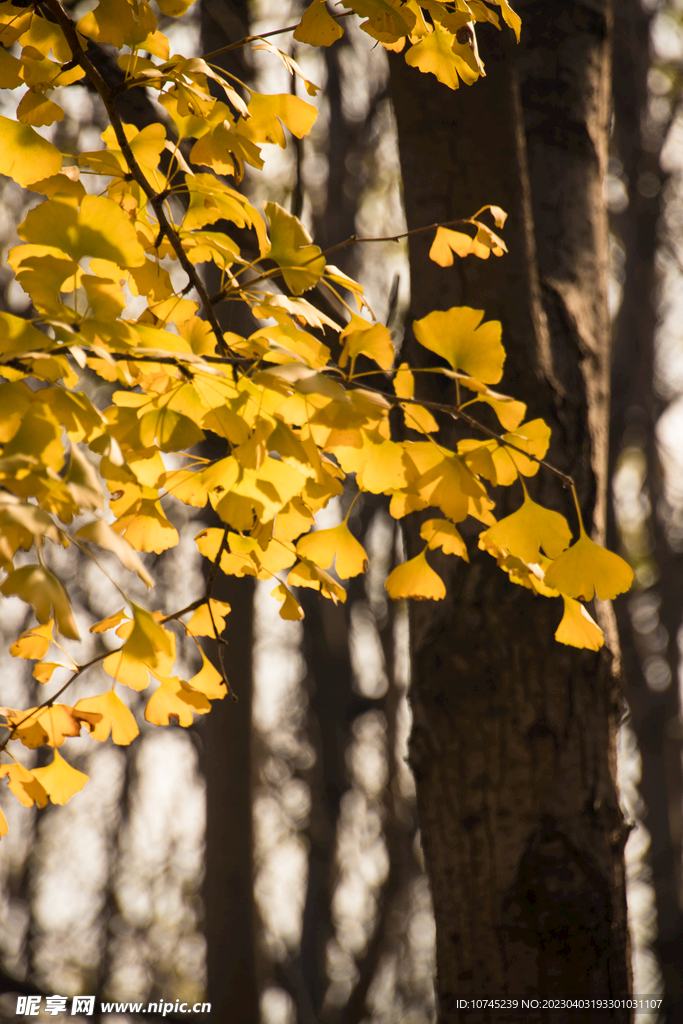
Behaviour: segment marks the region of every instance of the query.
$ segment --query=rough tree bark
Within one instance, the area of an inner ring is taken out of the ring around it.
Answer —
[[[552,638],[562,613],[558,602],[541,599],[510,583],[488,555],[472,552],[472,565],[434,559],[450,590],[443,604],[424,603],[412,609],[413,711],[411,762],[416,776],[419,813],[437,923],[438,992],[441,1022],[489,1020],[485,1012],[459,1011],[456,999],[468,996],[625,996],[630,989],[622,849],[626,835],[614,782],[615,736],[622,707],[614,664],[609,656],[562,647]],[[396,58],[390,61],[408,227],[470,215],[485,203],[499,204],[511,215],[504,231],[511,255],[483,262],[470,257],[443,271],[427,259],[431,237],[411,238],[411,321],[433,310],[469,304],[502,321],[508,366],[501,387],[528,403],[528,420],[543,416],[554,432],[548,459],[575,479],[586,526],[603,539],[607,488],[610,329],[607,302],[607,221],[601,193],[610,118],[610,0],[518,4],[524,23],[519,48],[506,32],[478,30],[488,77],[454,95]],[[570,497],[553,475],[542,471],[530,484],[532,495],[567,515],[577,531]],[[521,491],[500,495],[500,515],[520,506]],[[406,345],[417,365],[424,365],[426,353],[407,336]],[[601,1020],[628,1021],[626,1009],[599,1014]],[[409,548],[419,544],[415,529],[408,529]],[[457,427],[443,424],[445,435],[457,439]],[[573,1011],[552,1017],[558,1023],[575,1018]],[[611,609],[601,609],[603,621],[611,622]],[[582,1020],[599,1019],[586,1009]]]

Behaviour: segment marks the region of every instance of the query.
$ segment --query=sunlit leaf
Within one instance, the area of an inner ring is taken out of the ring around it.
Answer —
[[[192,615],[185,627],[189,635],[214,637],[214,624],[219,637],[225,628],[226,618],[231,610],[230,604],[213,599],[210,599],[211,615],[209,611],[209,602],[202,604]]]
[[[446,597],[446,588],[441,578],[427,562],[425,548],[420,554],[393,569],[386,580],[385,587],[393,601],[408,598],[416,600],[440,600]]]
[[[594,595],[603,600],[614,599],[618,594],[626,592],[630,587],[634,577],[633,571],[625,560],[595,543],[582,531],[578,541],[557,557],[545,574],[545,584],[570,597],[592,600]]]
[[[49,796],[52,803],[62,805],[67,803],[69,799],[83,788],[88,780],[88,775],[75,769],[64,760],[56,749],[52,763],[46,767],[33,769],[32,774],[37,779]]]
[[[564,602],[564,614],[555,634],[555,638],[558,642],[578,648],[585,648],[596,651],[604,645],[604,636],[602,631],[581,603],[562,594]]]
[[[280,611],[280,615],[283,619],[293,621],[300,621],[305,617],[303,609],[294,596],[284,583],[279,583],[274,590],[270,592],[272,597],[282,603]]]
[[[414,333],[421,345],[446,359],[454,370],[460,370],[485,383],[497,383],[501,379],[505,353],[501,341],[502,327],[499,321],[489,321],[482,324],[484,312],[467,307],[455,307],[445,312],[435,311],[414,323]]]
[[[316,0],[307,8],[302,17],[300,24],[294,32],[294,39],[300,42],[307,43],[314,46],[330,46],[343,35],[343,29],[327,10],[325,0]]]
[[[182,680],[174,677],[162,680],[159,686],[152,695],[146,706],[145,713],[145,720],[160,726],[177,724],[187,728],[193,724],[193,711],[198,714],[207,714],[211,709],[211,704],[208,698],[198,691],[191,689],[189,685]]]
[[[281,267],[285,282],[294,295],[298,295],[314,286],[321,277],[325,267],[325,259],[321,256],[319,247],[311,243],[311,238],[299,220],[275,203],[266,203],[265,210],[270,226],[271,247],[268,256]]]
[[[18,763],[0,765],[0,778],[7,777],[10,791],[14,794],[23,806],[29,807],[35,804],[43,808],[48,802],[48,796],[43,786],[33,773]]]
[[[340,579],[347,579],[366,572],[368,564],[367,555],[363,547],[352,534],[346,521],[333,528],[322,530],[314,530],[299,540],[296,550],[300,556],[311,560],[324,569],[328,569],[336,558],[335,570]]]
[[[420,530],[420,536],[428,542],[428,549],[433,550],[440,548],[446,554],[454,554],[469,562],[469,558],[466,546],[455,525],[447,519],[430,519],[423,523]]]
[[[93,739],[103,742],[111,735],[113,742],[118,745],[129,745],[140,733],[134,717],[128,708],[112,689],[100,695],[79,700],[73,708],[74,717],[79,718],[79,712],[86,712],[89,717],[84,719]]]
[[[12,656],[33,660],[43,658],[47,652],[53,637],[54,620],[50,619],[45,625],[39,625],[31,627],[22,633],[18,639],[10,646],[10,652]]]
[[[496,549],[516,556],[528,563],[538,563],[541,549],[550,558],[556,558],[570,545],[572,534],[565,517],[552,510],[544,508],[533,501],[525,494],[524,502],[521,508],[498,522],[479,536],[479,547],[496,553]]]
[[[62,165],[62,155],[56,147],[44,139],[30,126],[0,115],[0,173],[13,178],[18,184],[25,186],[58,173]]]
[[[207,658],[202,650],[202,667],[197,674],[189,680],[189,685],[195,690],[200,691],[208,700],[222,699],[227,695],[227,688],[221,675],[211,662]]]
[[[63,635],[72,639],[80,639],[67,593],[59,580],[40,565],[28,565],[10,573],[0,588],[4,596],[17,595],[32,606],[39,621],[46,624],[53,614],[59,630]]]

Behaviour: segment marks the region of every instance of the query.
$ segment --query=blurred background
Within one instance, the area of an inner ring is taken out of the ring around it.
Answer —
[[[377,498],[367,494],[354,506],[352,528],[370,554],[370,573],[349,582],[347,604],[335,607],[306,592],[303,623],[284,622],[266,584],[227,579],[217,597],[229,601],[227,665],[238,704],[226,700],[188,729],[146,726],[131,747],[96,746],[88,738],[66,740],[69,760],[90,774],[90,783],[64,808],[24,809],[0,789],[11,830],[0,846],[0,1020],[15,1020],[17,995],[88,994],[115,1001],[211,1001],[210,1021],[248,1024],[429,1024],[434,1021],[434,927],[415,811],[413,780],[406,761],[410,725],[407,609],[388,602],[382,581],[403,552],[400,532]],[[629,708],[620,733],[619,774],[625,812],[634,825],[626,849],[636,993],[683,997],[683,803],[679,667],[683,616],[683,163],[683,3],[623,0],[617,5],[612,152],[604,194],[612,219],[611,305],[615,332],[612,447],[612,543],[635,567],[637,585],[617,603]],[[347,19],[345,36],[328,49],[311,50],[284,34],[274,40],[321,89],[317,124],[305,141],[265,147],[266,171],[243,182],[255,206],[268,197],[301,217],[323,249],[352,235],[393,235],[405,228],[386,52]],[[245,36],[296,24],[303,8],[294,0],[198,0],[180,23],[160,23],[175,52],[202,54]],[[362,282],[375,315],[390,327],[398,347],[409,294],[408,258],[401,242],[341,249],[338,266]],[[203,593],[202,566],[192,539],[210,521],[165,498],[182,538],[178,547],[149,561],[158,585],[149,598],[167,614]],[[73,86],[59,100],[68,115],[43,133],[65,150],[96,150],[106,121],[100,103],[85,86]],[[8,652],[9,643],[26,624],[23,605],[12,597],[0,603],[0,680],[2,704],[32,707],[39,684]],[[76,595],[84,627],[118,607],[115,591],[69,550],[58,567]],[[271,55],[245,47],[232,53],[223,66],[262,93],[303,88]],[[0,237],[5,250],[17,242],[16,226],[37,200],[5,179],[0,181]],[[134,89],[123,118],[140,127],[158,118],[152,98]],[[27,297],[1,270],[2,307],[22,314]],[[319,515],[319,527],[336,526],[349,506],[344,494]],[[123,1013],[98,1014],[107,1024],[145,1018]],[[1,113],[18,104],[19,91],[0,95]],[[100,62],[112,82],[119,73],[103,50]],[[79,683],[73,701],[92,692],[92,677]],[[27,752],[27,765],[43,763],[39,752]],[[129,691],[130,706],[141,712],[139,695]],[[239,311],[225,328],[240,330]],[[95,0],[77,4],[79,17]]]

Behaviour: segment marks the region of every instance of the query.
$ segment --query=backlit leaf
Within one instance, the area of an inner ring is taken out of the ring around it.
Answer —
[[[66,591],[57,578],[39,565],[28,565],[10,573],[0,588],[4,596],[17,595],[33,607],[39,622],[47,623],[53,613],[60,632],[65,636],[76,640],[80,639]]]
[[[17,230],[19,236],[27,242],[37,244],[52,245],[57,238],[63,250],[76,261],[88,256],[110,261],[122,267],[134,267],[143,265],[145,261],[144,251],[138,240],[134,226],[118,204],[105,196],[85,195],[79,207],[76,197],[58,195],[31,210]]]
[[[469,558],[466,546],[455,525],[447,519],[430,519],[423,523],[420,530],[420,536],[427,541],[429,550],[441,548],[445,554],[454,554],[469,562]]]
[[[294,39],[300,42],[307,43],[314,46],[330,46],[343,35],[343,29],[327,10],[325,0],[315,0],[304,12],[300,24],[294,32]]]
[[[277,600],[283,604],[280,610],[280,615],[283,619],[293,621],[300,621],[305,617],[303,609],[294,596],[284,583],[279,583],[277,587],[269,593]]]
[[[281,267],[285,282],[294,295],[298,295],[314,286],[320,278],[325,268],[325,261],[318,246],[312,244],[310,236],[298,219],[286,211],[276,203],[266,203],[265,210],[270,226],[271,247],[268,256]]]
[[[198,714],[207,714],[211,709],[211,704],[207,697],[198,691],[191,689],[188,684],[176,677],[162,680],[159,686],[152,695],[147,704],[145,711],[145,720],[160,726],[177,724],[187,728],[193,724],[193,711]]]
[[[78,530],[75,535],[79,539],[90,542],[115,554],[124,567],[136,573],[143,582],[149,587],[154,587],[154,580],[147,571],[135,550],[128,541],[102,520],[98,519]]]
[[[491,248],[481,243],[477,237],[472,237],[462,232],[458,232],[442,227],[438,227],[429,254],[431,260],[443,267],[453,266],[453,253],[462,258],[468,255],[472,254],[482,259],[487,259],[491,252]]]
[[[74,717],[79,718],[79,712],[86,712],[90,718],[83,718],[93,739],[102,742],[106,741],[110,734],[114,743],[118,745],[129,745],[139,734],[139,729],[133,715],[129,709],[112,689],[100,695],[79,700],[73,708]]]
[[[49,662],[40,662],[34,666],[32,674],[38,681],[45,684],[51,680],[53,674],[56,669],[66,667],[61,664]]]
[[[632,569],[621,557],[595,543],[582,531],[578,541],[555,559],[545,575],[545,584],[570,597],[592,600],[594,595],[603,600],[614,599],[618,594],[626,592],[630,587],[634,577]]]
[[[346,521],[333,528],[312,531],[298,541],[297,553],[302,557],[313,561],[322,568],[328,569],[336,557],[335,570],[340,579],[347,579],[365,572],[368,564],[367,555],[363,547],[352,534]]]
[[[467,307],[455,307],[445,312],[435,311],[413,324],[416,339],[426,348],[447,360],[454,370],[461,370],[487,384],[496,383],[501,379],[505,353],[501,340],[502,327],[499,321],[491,321],[481,324],[484,312]]]
[[[564,613],[555,635],[555,639],[559,642],[570,646],[598,651],[604,644],[604,636],[602,631],[581,603],[562,594],[564,603]]]
[[[30,126],[0,115],[0,173],[12,177],[20,186],[25,186],[58,173],[62,166],[62,155],[56,147],[44,139]]]
[[[189,685],[195,690],[200,691],[208,700],[222,699],[227,695],[227,688],[221,675],[211,662],[207,658],[202,650],[202,667],[197,674],[189,680]]]
[[[39,625],[31,627],[22,633],[18,639],[11,645],[10,652],[12,656],[33,660],[43,658],[47,652],[53,637],[52,632],[55,620],[51,619],[44,625]]]
[[[69,799],[83,788],[88,780],[88,775],[75,769],[64,760],[56,749],[52,763],[46,767],[33,769],[32,774],[37,779],[49,796],[52,803],[62,805],[67,803]]]
[[[344,331],[341,336],[344,341],[344,347],[338,363],[343,367],[350,361],[352,365],[358,355],[363,354],[374,360],[382,369],[389,369],[393,363],[394,355],[394,348],[390,332],[387,327],[380,323],[373,325],[354,315],[351,322]]]
[[[436,26],[434,31],[427,35],[409,50],[405,58],[408,65],[418,68],[422,73],[432,73],[441,82],[454,90],[459,87],[459,77],[467,85],[471,85],[479,76],[479,71],[470,65],[466,51],[468,47],[460,47],[457,43],[456,37]]]
[[[516,556],[528,563],[539,563],[541,549],[550,558],[556,558],[569,546],[572,536],[569,526],[565,518],[557,512],[544,508],[533,501],[525,494],[524,502],[520,509],[501,520],[480,535],[479,546],[482,550],[489,550],[496,555],[496,549]]]
[[[0,778],[7,777],[10,791],[14,794],[23,806],[29,807],[35,804],[43,808],[48,802],[48,796],[43,786],[33,773],[18,763],[0,765]]]
[[[446,597],[446,588],[441,578],[429,565],[426,558],[427,547],[420,554],[393,569],[386,580],[385,587],[392,599],[397,600],[408,598],[416,600],[440,600]]]
[[[230,604],[210,598],[210,603],[213,621],[209,612],[209,603],[204,603],[193,613],[185,628],[189,635],[214,637],[214,623],[218,637],[224,631],[227,616],[231,610]]]

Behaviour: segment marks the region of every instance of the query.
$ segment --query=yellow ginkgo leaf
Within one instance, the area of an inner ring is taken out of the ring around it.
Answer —
[[[518,557],[527,563],[539,563],[541,548],[549,558],[555,559],[570,545],[572,536],[568,523],[562,515],[537,504],[525,494],[524,504],[519,509],[479,535],[479,547],[496,555],[500,552]]]
[[[153,673],[163,677],[168,677],[175,660],[175,635],[157,622],[152,614],[134,603],[131,603],[134,620],[134,626],[123,648],[123,652],[130,658],[134,658],[149,668]]]
[[[37,778],[27,769],[18,763],[4,765],[0,765],[0,778],[7,777],[10,791],[14,794],[23,806],[29,807],[36,803],[42,808],[48,803],[48,798],[44,788]]]
[[[343,367],[351,360],[352,365],[358,355],[363,354],[375,361],[382,369],[389,369],[393,362],[395,351],[390,332],[386,326],[380,323],[372,325],[353,313],[351,322],[342,333],[340,337],[345,343],[338,364]]]
[[[526,414],[527,409],[526,404],[504,395],[500,395],[495,392],[489,391],[478,394],[475,400],[488,404],[495,412],[503,428],[508,431],[514,431],[522,422]]]
[[[198,673],[189,680],[189,685],[195,690],[201,692],[208,700],[223,699],[227,693],[227,687],[220,673],[202,651],[202,657],[203,661],[202,666]]]
[[[40,662],[34,666],[32,674],[39,682],[44,684],[50,681],[55,670],[59,668],[64,668],[65,666],[59,663],[45,662]]]
[[[121,609],[120,611],[104,618],[91,626],[89,631],[93,633],[102,633],[117,626],[125,620],[129,620],[129,617],[125,609]]]
[[[0,838],[8,833],[8,824],[5,815],[0,808]]]
[[[57,148],[41,136],[30,126],[0,115],[0,173],[12,178],[20,185],[25,186],[56,174],[62,169],[62,156]]]
[[[460,53],[453,49],[457,46],[456,37],[436,26],[435,31],[428,34],[409,50],[405,58],[408,65],[416,67],[423,73],[433,73],[438,80],[455,91],[459,86],[459,77],[468,85],[473,84],[479,76],[479,72],[473,69],[463,57],[462,48]]]
[[[520,473],[526,476],[532,476],[536,475],[540,467],[537,461],[528,458],[521,452],[526,452],[538,459],[544,458],[548,449],[551,433],[550,429],[542,419],[537,419],[519,426],[512,431],[504,435],[505,440],[515,447],[505,447],[500,453],[505,459],[509,459]],[[504,473],[499,475],[500,482],[505,484],[507,480]]]
[[[47,652],[53,637],[54,620],[50,619],[45,625],[31,627],[22,633],[18,639],[10,646],[10,652],[12,656],[33,660],[43,658]]]
[[[582,530],[579,540],[555,559],[545,574],[545,584],[570,597],[591,600],[595,594],[600,600],[613,599],[619,594],[628,591],[635,575],[625,560],[592,541]]]
[[[129,745],[139,734],[139,729],[133,715],[129,709],[112,689],[102,694],[89,698],[84,698],[78,701],[73,709],[74,717],[80,718],[79,712],[84,713],[82,717],[90,731],[92,738],[101,742],[106,741],[110,734],[114,743],[118,745]]]
[[[393,600],[409,598],[416,600],[440,600],[446,597],[446,588],[441,578],[429,565],[426,558],[427,546],[420,554],[396,567],[389,575],[384,586]]]
[[[477,237],[472,237],[462,232],[458,232],[438,226],[435,237],[429,252],[429,258],[442,267],[448,267],[453,265],[453,253],[462,258],[472,254],[482,259],[487,259],[491,252],[491,248],[479,241]]]
[[[283,604],[280,610],[280,616],[284,619],[292,621],[300,621],[305,617],[303,609],[294,596],[284,583],[280,583],[270,594]]]
[[[38,127],[50,125],[56,121],[62,121],[64,116],[64,110],[52,101],[42,92],[30,91],[25,93],[17,108],[17,119],[22,123]]]
[[[39,781],[49,796],[52,803],[62,805],[67,803],[69,799],[83,788],[88,780],[88,775],[75,769],[64,760],[56,749],[52,763],[46,767],[33,769],[32,773]]]
[[[451,453],[432,444],[419,442],[406,446],[407,454],[421,473],[414,485],[416,491],[420,498],[430,505],[440,508],[445,515],[455,522],[463,521],[471,511],[470,504],[471,500],[480,501],[487,498],[485,487],[475,477],[463,457]]]
[[[501,343],[502,327],[500,321],[490,321],[480,324],[485,312],[467,307],[454,307],[447,311],[434,311],[414,324],[414,333],[420,344],[444,358],[454,370],[460,370],[487,384],[497,383],[501,380],[505,355],[505,351]]]
[[[162,680],[159,686],[152,695],[147,704],[145,711],[145,719],[153,724],[161,726],[177,724],[187,728],[193,724],[193,710],[198,714],[207,714],[211,709],[211,704],[207,697],[198,691],[191,689],[188,684],[178,678],[174,677]]]
[[[333,528],[322,530],[314,530],[299,540],[297,547],[297,554],[314,562],[322,568],[329,569],[336,556],[335,569],[340,579],[347,579],[365,572],[368,565],[367,555],[364,548],[352,534],[346,521]]]
[[[195,636],[214,636],[214,624],[219,637],[225,628],[225,620],[231,609],[230,603],[210,599],[211,612],[213,616],[213,622],[207,603],[202,604],[193,614],[185,627],[188,634]]]
[[[309,134],[317,118],[317,109],[311,104],[291,93],[263,95],[252,91],[248,109],[250,118],[240,120],[235,127],[236,132],[241,136],[255,143],[266,143],[277,144],[285,149],[286,143],[282,125],[286,126],[291,133],[300,139]]]
[[[290,571],[287,577],[287,586],[300,586],[320,591],[323,596],[332,600],[334,604],[346,602],[346,592],[343,587],[336,583],[329,573],[305,559],[298,562]]]
[[[454,554],[469,562],[469,558],[466,545],[454,524],[446,519],[431,519],[424,522],[421,527],[420,536],[427,541],[429,550],[441,548],[445,554]]]
[[[268,257],[276,262],[281,268],[285,282],[292,293],[298,295],[311,288],[318,282],[325,268],[325,259],[321,254],[319,247],[313,244],[308,233],[299,220],[275,203],[267,203],[264,208],[269,222],[271,246]]]
[[[598,651],[604,644],[604,636],[602,631],[581,603],[562,594],[564,603],[564,613],[555,635],[555,639],[559,642],[570,646]]]
[[[74,639],[80,639],[66,591],[57,578],[39,565],[28,565],[10,573],[0,588],[4,596],[17,595],[32,606],[40,623],[47,623],[53,610],[59,631],[65,636]]]
[[[55,239],[59,239],[60,246],[72,259],[77,261],[85,257],[94,257],[110,261],[121,267],[132,267],[144,265],[145,255],[133,225],[120,206],[110,198],[85,194],[79,206],[76,197],[58,195],[32,209],[17,230],[18,235],[27,242],[53,246]]]
[[[147,571],[137,553],[127,539],[123,537],[102,520],[98,519],[76,531],[75,537],[81,540],[90,542],[115,554],[123,566],[136,574],[149,588],[154,586],[154,580]]]
[[[126,654],[124,648],[107,656],[102,663],[103,669],[121,684],[126,685],[137,691],[144,690],[149,684],[149,674],[145,665],[135,657]]]
[[[177,530],[166,517],[159,502],[152,499],[142,498],[129,509],[126,515],[121,516],[112,526],[115,531],[124,535],[129,544],[138,551],[154,552],[158,554],[177,544],[179,539]]]
[[[294,39],[315,46],[330,46],[343,35],[343,30],[339,24],[329,13],[326,6],[325,0],[315,0],[304,12],[300,23],[294,33]]]

